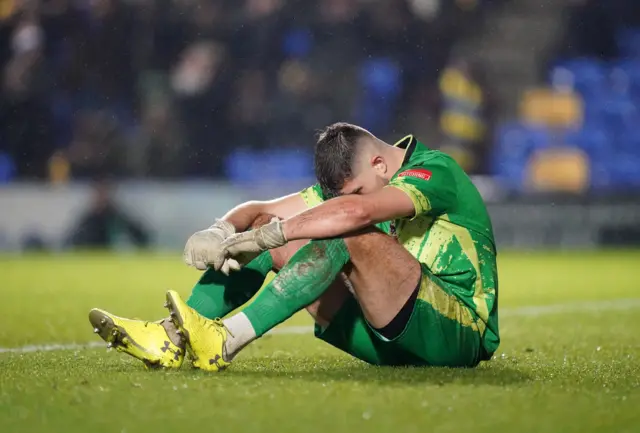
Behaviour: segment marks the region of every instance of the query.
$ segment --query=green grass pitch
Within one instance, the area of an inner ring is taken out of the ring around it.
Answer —
[[[154,320],[163,317],[164,290],[172,287],[187,296],[198,273],[182,265],[179,256],[138,255],[116,256],[94,254],[51,256],[0,256],[0,432],[132,433],[180,431],[369,432],[617,432],[640,432],[640,252],[550,253],[503,253],[499,258],[502,344],[494,359],[475,369],[412,368],[376,368],[354,360],[308,335],[269,335],[250,346],[229,370],[219,374],[208,374],[185,367],[178,371],[145,371],[136,360],[100,347],[42,351],[43,345],[98,342],[86,318],[89,308],[102,307],[117,314]],[[310,325],[309,319],[301,314],[283,326]]]

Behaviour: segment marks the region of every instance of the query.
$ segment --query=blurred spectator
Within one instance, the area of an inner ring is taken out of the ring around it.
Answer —
[[[319,102],[315,96],[318,91],[318,83],[309,64],[301,60],[292,59],[284,63],[278,72],[277,83],[277,93],[272,100],[270,126],[272,130],[272,136],[275,142],[290,146],[298,146],[310,140],[310,132],[317,128],[319,119],[325,119],[331,115]]]
[[[210,40],[200,40],[187,47],[179,62],[172,72],[171,80],[189,145],[186,155],[187,169],[190,175],[203,176],[220,175],[225,149],[217,146],[223,145],[228,133],[227,128],[226,107],[229,102],[231,77],[225,62],[226,52],[224,47]]]
[[[440,80],[440,87],[442,102],[440,121],[440,127],[444,137],[442,149],[453,156],[465,169],[470,171],[477,168],[477,160],[479,148],[486,135],[486,117],[485,106],[486,93],[468,61],[462,58],[455,58],[444,70]]]
[[[47,156],[51,151],[51,120],[46,97],[50,83],[44,58],[44,35],[36,14],[32,11],[27,11],[14,19],[16,20],[5,31],[9,48],[7,60],[4,66],[2,81],[2,96],[0,100],[0,124],[3,125],[0,131],[0,149],[12,156],[19,175],[39,178],[45,176]]]
[[[184,165],[186,146],[181,129],[174,110],[169,101],[165,100],[157,100],[156,102],[147,104],[143,110],[142,121],[139,133],[133,139],[129,149],[127,159],[131,163],[130,167],[133,174],[138,177],[175,177],[184,174]]]
[[[134,102],[134,91],[135,75],[133,67],[134,28],[133,9],[125,4],[122,0],[90,0],[89,4],[86,40],[82,44],[78,67],[81,68],[83,96],[87,99],[86,103],[91,107],[97,107],[110,110],[121,119],[126,121],[130,118]]]
[[[113,248],[124,235],[134,245],[138,247],[145,247],[149,245],[150,238],[147,229],[140,223],[120,209],[113,200],[109,186],[106,182],[102,181],[94,185],[93,197],[90,207],[77,223],[68,241],[69,246],[85,248]]]
[[[566,12],[568,16],[565,35],[560,44],[560,50],[559,57],[598,57],[610,59],[618,56],[615,38],[615,25],[607,5],[599,0],[570,0]]]
[[[280,45],[283,38],[286,15],[282,14],[283,0],[246,0],[244,7],[237,17],[232,44],[233,56],[239,68],[260,69],[269,73],[273,73],[281,62],[283,57],[280,49]]]
[[[242,147],[265,148],[269,143],[264,133],[270,121],[268,106],[267,81],[266,73],[259,70],[246,70],[237,77],[234,87],[235,101],[229,106],[230,117],[230,124],[233,129],[232,135],[235,142]]]
[[[67,151],[67,156],[71,164],[71,172],[74,177],[87,179],[96,175],[100,176],[115,175],[127,175],[125,153],[128,146],[127,139],[124,135],[113,115],[106,111],[95,111],[87,110],[78,113],[75,119],[74,135]]]
[[[0,100],[0,139],[1,179],[44,177],[48,171],[54,181],[105,175],[167,177],[183,176],[221,177],[226,159],[236,148],[262,149],[306,147],[317,127],[340,119],[361,122],[382,136],[397,135],[399,129],[413,123],[424,129],[424,113],[432,112],[434,98],[421,97],[436,90],[437,78],[461,30],[471,28],[480,3],[474,0],[369,0],[319,0],[311,3],[280,0],[0,0],[0,61],[2,77]]]

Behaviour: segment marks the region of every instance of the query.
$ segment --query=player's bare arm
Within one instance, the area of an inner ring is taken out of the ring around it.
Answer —
[[[402,191],[393,187],[387,187],[378,191],[364,195],[351,194],[330,200],[294,216],[282,222],[281,227],[284,237],[288,241],[300,239],[321,239],[341,236],[372,225],[377,223],[410,216],[415,213],[414,205],[410,198]]]
[[[226,257],[235,257],[241,254],[254,254],[269,249],[278,248],[290,241],[302,239],[326,239],[344,235],[380,222],[411,216],[415,214],[415,208],[411,199],[402,191],[393,187],[387,187],[371,193],[363,195],[351,194],[330,200],[283,221],[275,221],[251,232],[240,233],[229,237],[221,244],[223,251],[213,262],[215,268],[220,270]]]
[[[250,201],[236,207],[227,213],[222,219],[218,220],[209,228],[196,232],[188,239],[184,249],[183,258],[186,264],[200,270],[205,270],[214,259],[221,256],[221,245],[223,241],[238,231],[246,230],[262,215],[276,216],[280,218],[286,218],[303,210],[307,207],[300,194],[294,194],[269,201]],[[240,263],[235,259],[218,261],[218,268],[228,275],[230,270],[236,270],[240,269]],[[251,254],[236,258],[242,263],[246,263],[253,258]]]
[[[232,209],[221,218],[235,227],[235,231],[239,232],[247,230],[257,217],[264,214],[275,216],[281,219],[285,219],[308,208],[303,199],[299,193],[293,194],[268,201],[250,201],[242,204]]]

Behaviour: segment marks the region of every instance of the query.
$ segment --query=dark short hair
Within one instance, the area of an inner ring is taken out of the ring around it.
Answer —
[[[334,197],[338,195],[345,182],[353,173],[353,165],[356,154],[356,149],[359,139],[372,136],[367,130],[352,124],[340,122],[328,126],[319,132],[315,148],[315,174],[326,199]]]

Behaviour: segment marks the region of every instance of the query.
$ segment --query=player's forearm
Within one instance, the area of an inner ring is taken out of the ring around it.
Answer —
[[[236,228],[236,232],[246,231],[260,215],[266,215],[275,216],[281,219],[285,219],[297,214],[308,208],[300,194],[292,194],[269,201],[253,201],[247,202],[236,207],[229,211],[222,219],[230,223]]]
[[[284,221],[282,226],[285,237],[288,241],[303,239],[322,239],[340,236],[368,226],[374,223],[371,217],[371,213],[363,203],[361,197],[355,196],[343,197],[328,201],[311,209],[307,210]]]
[[[264,213],[265,203],[257,201],[252,201],[241,204],[232,209],[221,218],[234,226],[237,233],[248,229],[256,218],[262,213]]]

